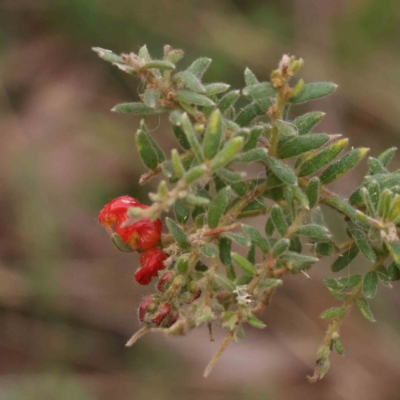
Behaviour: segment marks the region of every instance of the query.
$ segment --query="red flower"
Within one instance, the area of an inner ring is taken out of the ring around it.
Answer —
[[[110,232],[112,232],[115,225],[126,216],[127,211],[129,207],[139,207],[143,208],[143,205],[136,200],[136,199],[126,195],[114,199],[107,203],[100,212],[98,218],[99,222]]]
[[[144,297],[140,303],[138,312],[139,316],[139,320],[142,322],[144,322],[147,312],[151,310],[155,304],[154,301],[154,299],[152,295],[147,295],[149,296]]]
[[[158,308],[158,312],[155,317],[151,320],[152,323],[156,325],[161,325],[162,322],[168,317],[172,310],[172,306],[168,303],[164,303]]]
[[[120,236],[121,240],[130,246],[134,250],[142,251],[154,247],[160,239],[162,230],[162,224],[159,219],[152,221],[146,218],[142,219],[127,226],[122,226],[129,218],[126,213],[130,207],[138,207],[144,209],[148,208],[148,206],[140,203],[139,201],[129,196],[121,196],[106,204],[100,212],[98,218],[99,222],[111,233],[115,232]]]
[[[167,257],[164,252],[156,248],[152,248],[145,251],[140,255],[140,260],[141,268],[138,269],[135,274],[135,279],[138,283],[142,285],[146,285],[150,283],[152,277],[156,277],[159,271],[165,268],[164,262]]]
[[[156,219],[155,221],[145,218],[133,223],[134,224],[123,227],[121,225],[129,219],[126,215],[123,219],[119,220],[116,226],[116,234],[117,232],[125,243],[126,243],[135,250],[141,251],[149,249],[153,247],[159,242],[162,230],[162,223],[160,219]],[[142,208],[146,208],[149,206],[141,205]]]
[[[167,271],[161,276],[157,285],[157,287],[158,291],[163,292],[164,292],[164,290],[168,288],[173,279],[174,275],[172,271]]]

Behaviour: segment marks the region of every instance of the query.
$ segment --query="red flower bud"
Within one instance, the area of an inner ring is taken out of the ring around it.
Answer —
[[[164,262],[167,257],[165,253],[161,250],[154,248],[144,251],[140,256],[140,262],[143,269],[148,269],[152,271],[153,276],[157,276],[159,271],[165,268]]]
[[[152,277],[156,277],[159,271],[165,268],[164,262],[167,256],[164,252],[156,248],[152,248],[144,251],[140,256],[140,260],[141,268],[136,271],[135,275],[135,279],[138,283],[142,285],[146,285],[150,282]]]
[[[164,303],[159,307],[158,312],[155,317],[151,320],[152,323],[158,326],[161,325],[161,324],[166,317],[171,313],[172,307],[169,303]]]
[[[179,316],[179,312],[176,310],[169,315],[169,319],[166,323],[165,319],[163,322],[163,326],[166,328],[168,328],[172,326],[178,320]]]
[[[138,207],[144,209],[148,208],[148,206],[140,203],[139,201],[129,196],[121,196],[106,204],[100,212],[98,218],[99,222],[111,233],[115,231],[120,237],[123,242],[129,245],[132,249],[142,251],[154,247],[158,242],[160,240],[162,228],[162,224],[159,219],[152,221],[146,218],[140,220],[128,226],[122,226],[129,218],[126,213],[130,207]]]
[[[99,213],[98,220],[109,232],[113,232],[113,226],[123,218],[126,217],[126,214],[129,207],[139,207],[143,208],[143,205],[133,198],[129,196],[125,195],[114,199],[107,203]]]
[[[146,314],[149,311],[153,311],[150,309],[154,308],[151,306],[154,306],[154,297],[151,295],[147,295],[149,296],[144,297],[140,303],[138,313],[140,322],[144,322]]]
[[[135,273],[135,281],[141,285],[148,285],[150,282],[153,276],[153,274],[152,270],[143,268],[139,268]]]
[[[138,221],[130,225],[123,227],[121,226],[124,222],[128,220],[128,217],[124,217],[126,218],[119,220],[116,226],[116,231],[120,236],[122,240],[135,250],[141,251],[145,250],[150,249],[156,245],[160,239],[162,230],[162,223],[160,219],[156,219],[155,221],[145,218]],[[141,205],[142,208],[149,207],[147,206]]]
[[[157,288],[160,292],[164,292],[172,281],[174,276],[173,272],[172,271],[168,271],[164,273],[159,280],[158,285],[157,283]]]

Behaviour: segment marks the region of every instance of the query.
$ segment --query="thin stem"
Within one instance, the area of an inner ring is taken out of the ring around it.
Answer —
[[[147,326],[144,326],[131,337],[125,345],[126,347],[130,347],[139,339],[151,329]]]
[[[221,344],[221,345],[211,360],[206,368],[203,377],[208,377],[212,371],[215,365],[219,358],[227,347],[233,337],[233,333],[231,330],[226,336]]]

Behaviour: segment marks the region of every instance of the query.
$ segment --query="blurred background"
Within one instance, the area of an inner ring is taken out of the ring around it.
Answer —
[[[222,335],[217,330],[215,343],[209,343],[207,329],[199,329],[183,339],[149,335],[128,351],[123,344],[138,327],[136,308],[142,296],[151,289],[138,287],[132,279],[138,256],[117,252],[96,220],[99,209],[112,198],[128,193],[147,203],[147,194],[156,182],[139,188],[136,181],[144,170],[134,148],[134,134],[140,119],[108,112],[116,103],[136,100],[138,82],[98,58],[90,47],[97,46],[120,52],[136,51],[146,43],[153,55],[161,56],[164,43],[186,50],[182,68],[199,56],[210,56],[214,61],[204,80],[229,82],[234,88],[242,88],[244,67],[248,66],[264,81],[285,52],[306,59],[302,74],[306,81],[331,80],[340,85],[332,98],[311,103],[313,109],[329,113],[318,127],[320,132],[343,133],[351,138],[352,146],[368,146],[373,156],[400,141],[400,8],[397,0],[285,0],[277,1],[255,0],[128,0],[2,0],[0,4],[0,179],[0,260],[0,399],[115,400],[135,399],[298,400],[396,399],[400,390],[400,296],[396,282],[393,290],[381,286],[372,307],[378,322],[372,325],[354,311],[341,332],[346,354],[343,359],[333,354],[331,370],[324,380],[312,386],[305,377],[312,372],[316,352],[327,325],[317,317],[323,310],[339,303],[326,291],[320,279],[330,276],[329,263],[319,265],[310,271],[311,278],[290,275],[262,318],[268,325],[266,330],[247,329],[246,339],[229,347],[207,380],[201,376]],[[174,142],[165,120],[156,119],[149,122],[157,139],[168,149]],[[362,167],[332,187],[345,195],[359,183]],[[350,272],[366,268],[361,258],[352,264]],[[335,215],[327,214],[330,223],[334,223]],[[400,167],[398,156],[391,167]]]

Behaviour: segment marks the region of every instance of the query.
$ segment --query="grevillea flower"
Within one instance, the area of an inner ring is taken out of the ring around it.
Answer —
[[[133,224],[126,226],[122,225],[129,219],[126,215],[116,226],[116,231],[120,236],[122,240],[135,250],[141,251],[153,248],[160,240],[162,229],[162,223],[160,219],[156,219],[155,221],[145,218],[133,223]],[[146,208],[149,206],[141,205],[142,208]]]
[[[99,222],[111,233],[117,233],[123,242],[130,246],[134,250],[142,251],[154,247],[160,239],[162,230],[162,224],[160,220],[151,221],[150,219],[144,218],[130,225],[124,226],[124,225],[128,220],[127,212],[130,207],[136,207],[144,209],[148,208],[148,206],[140,203],[138,200],[129,196],[121,196],[106,204],[100,212],[98,218]]]
[[[98,220],[109,232],[113,232],[116,224],[120,222],[126,218],[126,214],[129,207],[139,207],[143,208],[143,205],[139,201],[132,197],[125,195],[114,199],[107,203],[99,213]]]
[[[139,284],[146,285],[150,282],[152,277],[156,277],[159,271],[165,268],[164,262],[167,257],[164,252],[156,248],[152,248],[145,251],[141,254],[140,259],[141,268],[138,269],[135,274],[135,279]]]

